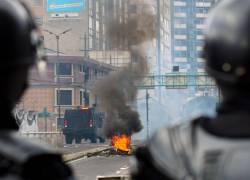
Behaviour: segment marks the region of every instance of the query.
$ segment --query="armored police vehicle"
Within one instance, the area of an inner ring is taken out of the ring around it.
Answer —
[[[74,139],[76,144],[80,144],[82,140],[82,139],[86,140],[90,139],[91,143],[96,143],[98,138],[101,143],[102,143],[106,140],[98,134],[98,133],[102,127],[102,125],[104,117],[104,113],[96,112],[95,113],[95,108],[79,108],[75,109],[65,110],[63,134],[65,135],[65,140],[67,144],[72,144],[72,143]]]

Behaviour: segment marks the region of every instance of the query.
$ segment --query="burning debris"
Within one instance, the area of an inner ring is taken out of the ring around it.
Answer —
[[[117,151],[123,152],[129,154],[130,154],[131,150],[131,137],[124,134],[120,136],[118,135],[114,135],[111,140],[111,144],[115,149]]]
[[[142,13],[129,17],[127,23],[111,22],[108,30],[108,36],[112,46],[118,48],[127,43],[128,47],[127,48],[131,56],[131,63],[126,67],[119,71],[114,72],[109,76],[99,81],[95,87],[95,93],[99,99],[99,102],[102,110],[106,112],[106,119],[104,125],[104,132],[106,136],[113,139],[119,135],[125,135],[129,137],[135,132],[139,132],[142,128],[138,113],[131,106],[135,101],[137,94],[137,89],[136,84],[144,79],[143,78],[148,72],[147,59],[149,43],[156,36],[155,19],[155,15],[152,14],[150,8],[144,7],[141,12]]]

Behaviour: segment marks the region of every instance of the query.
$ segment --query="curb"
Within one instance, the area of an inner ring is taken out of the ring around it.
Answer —
[[[70,154],[64,154],[62,155],[63,159],[65,162],[69,162],[74,160],[79,159],[86,156],[89,157],[96,155],[104,151],[106,151],[112,149],[111,147],[97,147],[99,148],[95,148],[91,149],[78,152]]]

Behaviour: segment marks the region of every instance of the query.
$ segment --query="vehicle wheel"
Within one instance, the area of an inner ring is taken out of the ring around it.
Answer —
[[[66,144],[72,144],[74,138],[72,138],[74,137],[70,135],[66,135],[65,138]]]
[[[78,137],[75,138],[75,143],[77,144],[81,144],[81,141],[82,139]]]
[[[96,137],[93,137],[90,139],[91,143],[97,143]]]
[[[101,137],[99,137],[99,139],[100,143],[104,143],[105,141],[105,139]]]

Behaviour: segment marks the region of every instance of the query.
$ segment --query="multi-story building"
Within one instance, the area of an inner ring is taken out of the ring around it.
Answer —
[[[57,56],[48,56],[48,63],[46,77],[40,76],[36,68],[31,71],[30,78],[30,87],[22,99],[19,104],[19,109],[32,110],[41,113],[46,109],[51,115],[50,120],[55,124],[54,131],[56,127],[56,119],[63,118],[65,110],[75,108],[81,106],[91,106],[97,103],[96,98],[91,91],[93,87],[93,83],[97,80],[106,75],[111,71],[112,71],[112,67],[104,64],[101,66],[99,62],[87,59],[85,57],[73,56],[60,56],[60,63],[58,63]],[[39,122],[40,130],[44,130],[43,120],[41,125]]]
[[[172,43],[171,41],[172,47],[172,61],[174,66],[173,71],[188,72],[204,72],[204,60],[200,57],[203,49],[203,42],[204,38],[203,34],[204,26],[204,21],[208,15],[210,8],[219,0],[171,0],[171,19]]]

